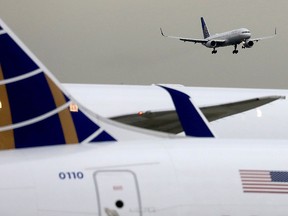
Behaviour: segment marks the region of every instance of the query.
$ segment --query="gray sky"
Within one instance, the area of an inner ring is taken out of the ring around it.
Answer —
[[[175,83],[190,86],[276,88],[288,88],[288,75],[287,67],[288,61],[287,40],[288,36],[287,19],[288,0],[182,0],[173,1],[161,0],[33,0],[0,0],[0,16],[20,38],[56,76],[61,82],[72,83],[117,84],[134,84]],[[276,26],[278,34],[276,38],[259,42],[252,49],[240,50],[237,56],[232,54],[233,47],[219,48],[217,55],[212,55],[210,50],[198,44],[187,43],[161,37],[159,27],[163,28],[166,34],[189,37],[202,37],[200,22],[201,15],[205,17],[210,33],[221,32],[241,27],[247,27],[252,33],[252,37],[272,35]]]

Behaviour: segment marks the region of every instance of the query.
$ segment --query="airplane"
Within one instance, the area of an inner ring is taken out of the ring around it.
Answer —
[[[238,53],[237,46],[242,43],[242,47],[243,49],[248,48],[252,48],[254,45],[254,43],[264,39],[268,39],[274,37],[277,33],[275,27],[275,31],[274,35],[263,37],[262,37],[251,39],[251,32],[246,28],[241,28],[217,34],[211,35],[210,34],[207,26],[205,21],[203,17],[201,17],[201,22],[203,34],[203,39],[190,38],[180,37],[170,36],[166,36],[163,32],[162,28],[160,28],[161,33],[163,37],[178,39],[184,42],[187,42],[200,43],[206,47],[209,48],[213,48],[212,53],[212,54],[216,54],[217,52],[216,48],[221,47],[230,46],[234,46],[233,54],[237,54]]]
[[[287,140],[251,140],[177,137],[173,136],[159,136],[155,139],[155,134],[118,124],[91,112],[79,103],[74,107],[74,99],[48,70],[24,45],[0,19],[0,60],[1,64],[0,91],[1,102],[0,117],[0,138],[1,142],[0,159],[0,214],[7,216],[81,216],[89,215],[106,216],[152,216],[197,215],[201,216],[230,215],[243,215],[278,216],[287,214],[287,175],[288,153]],[[189,96],[177,90],[164,88],[170,95],[178,112],[183,112],[177,108],[179,100],[189,101]],[[124,141],[118,139],[124,132],[126,137],[136,134],[137,138]],[[10,145],[12,140],[17,144],[11,148],[2,148]],[[59,136],[61,128],[65,138]],[[190,104],[186,104],[193,110]]]

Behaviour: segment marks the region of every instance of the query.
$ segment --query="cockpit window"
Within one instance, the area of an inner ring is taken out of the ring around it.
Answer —
[[[241,33],[250,33],[250,31],[244,31]]]

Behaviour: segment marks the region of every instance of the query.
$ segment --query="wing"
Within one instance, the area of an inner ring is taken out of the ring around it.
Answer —
[[[203,44],[208,42],[210,40],[204,39],[200,39],[188,38],[173,36],[168,36],[164,34],[162,28],[160,28],[161,34],[163,36],[169,38],[177,39],[185,42],[190,42],[199,43]]]
[[[164,37],[175,39],[177,39],[184,42],[192,42],[196,44],[197,43],[205,44],[211,40],[206,39],[202,39],[190,38],[181,37],[173,36],[168,36],[164,34],[162,28],[160,28],[161,34]],[[213,41],[220,44],[225,42],[225,40],[217,39],[213,39]]]
[[[275,31],[274,35],[262,37],[258,38],[250,39],[248,40],[251,41],[257,42],[261,40],[268,39],[275,37],[277,35],[277,31],[275,27]]]
[[[148,129],[176,134],[182,132],[183,130],[178,118],[177,114],[175,110],[168,110],[166,111],[162,111],[156,112],[150,111],[144,112],[140,114],[133,114],[114,117],[112,119],[126,124]],[[283,98],[282,96],[266,96],[268,97],[263,97],[247,100],[230,103],[204,107],[200,108],[203,113],[209,122],[237,114],[247,111]]]

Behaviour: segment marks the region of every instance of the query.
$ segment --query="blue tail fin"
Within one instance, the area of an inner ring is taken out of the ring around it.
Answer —
[[[201,21],[203,34],[204,39],[208,38],[209,36],[210,38],[210,34],[207,26],[203,17],[201,17]]]
[[[126,128],[90,112],[78,103],[64,90],[56,79],[48,70],[28,49],[0,19],[0,149],[9,149],[62,144],[69,144],[106,141],[125,140],[130,140],[134,137],[151,137],[150,133],[138,132],[136,128],[134,131]],[[130,130],[132,135],[128,135]]]

